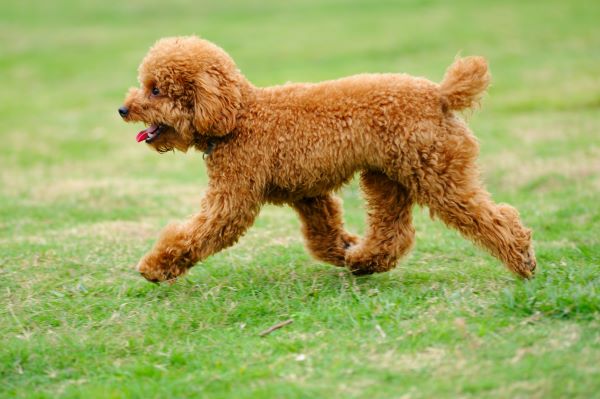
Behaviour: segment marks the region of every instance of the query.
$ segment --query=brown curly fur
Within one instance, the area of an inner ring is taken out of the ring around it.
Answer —
[[[453,112],[475,106],[490,81],[486,60],[477,56],[458,59],[448,70],[441,84],[403,74],[363,74],[315,84],[296,83],[264,88],[255,87],[241,74],[230,57],[214,44],[196,37],[178,37],[159,40],[150,50],[139,68],[140,89],[131,89],[124,104],[130,110],[125,120],[167,126],[149,145],[158,151],[195,149],[206,152],[209,187],[198,214],[183,223],[167,226],[155,246],[138,264],[138,269],[147,280],[163,281],[175,278],[208,256],[234,244],[251,225],[264,203],[289,204],[299,215],[308,248],[317,259],[347,268],[357,275],[388,271],[409,251],[414,241],[411,211],[413,204],[429,207],[431,213],[500,259],[510,270],[523,277],[531,277],[536,266],[530,231],[521,224],[517,210],[507,205],[494,203],[482,185],[476,163],[479,144],[464,122]],[[362,172],[360,179],[368,206],[368,228],[362,240],[343,229],[341,202],[333,193],[358,171]],[[151,94],[154,87],[159,89],[160,95]]]

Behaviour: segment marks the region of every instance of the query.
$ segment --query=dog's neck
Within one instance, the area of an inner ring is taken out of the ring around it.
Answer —
[[[205,158],[209,156],[215,148],[217,144],[216,138],[209,138],[209,140],[207,142],[207,146],[205,150],[202,152],[204,152],[203,157]]]
[[[204,152],[203,157],[205,158],[209,156],[214,150],[217,146],[219,142],[223,140],[224,137],[210,136],[197,133],[194,136],[194,147],[198,150]]]
[[[232,131],[224,135],[215,136],[208,133],[202,134],[195,130],[194,136],[193,147],[198,150],[203,152],[203,158],[205,159],[210,156],[210,155],[220,143],[227,142],[235,138],[239,132],[240,125],[246,119],[245,115],[244,108],[256,101],[256,94],[261,90],[257,88],[244,78],[240,84],[240,89],[242,97],[241,103],[247,105],[241,105],[237,112],[238,125]]]

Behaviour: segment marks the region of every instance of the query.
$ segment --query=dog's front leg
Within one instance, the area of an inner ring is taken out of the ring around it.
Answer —
[[[255,187],[232,186],[224,188],[210,187],[202,202],[201,211],[182,224],[169,224],[164,230],[152,250],[141,259],[137,266],[137,270],[149,281],[156,282],[172,280],[184,273],[196,263],[221,250],[234,244],[252,224],[260,209],[260,196]]]

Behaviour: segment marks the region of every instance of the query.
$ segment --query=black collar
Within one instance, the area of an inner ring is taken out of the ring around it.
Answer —
[[[217,138],[212,137],[207,139],[207,146],[205,150],[204,149],[203,159],[206,159],[212,153],[215,148],[217,144]]]

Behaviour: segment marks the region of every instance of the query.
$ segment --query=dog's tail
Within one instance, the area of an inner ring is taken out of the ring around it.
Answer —
[[[440,90],[442,97],[444,108],[450,110],[462,110],[477,105],[488,86],[491,78],[486,61],[483,57],[472,56],[472,57],[459,58],[448,68],[444,77],[440,85]]]

